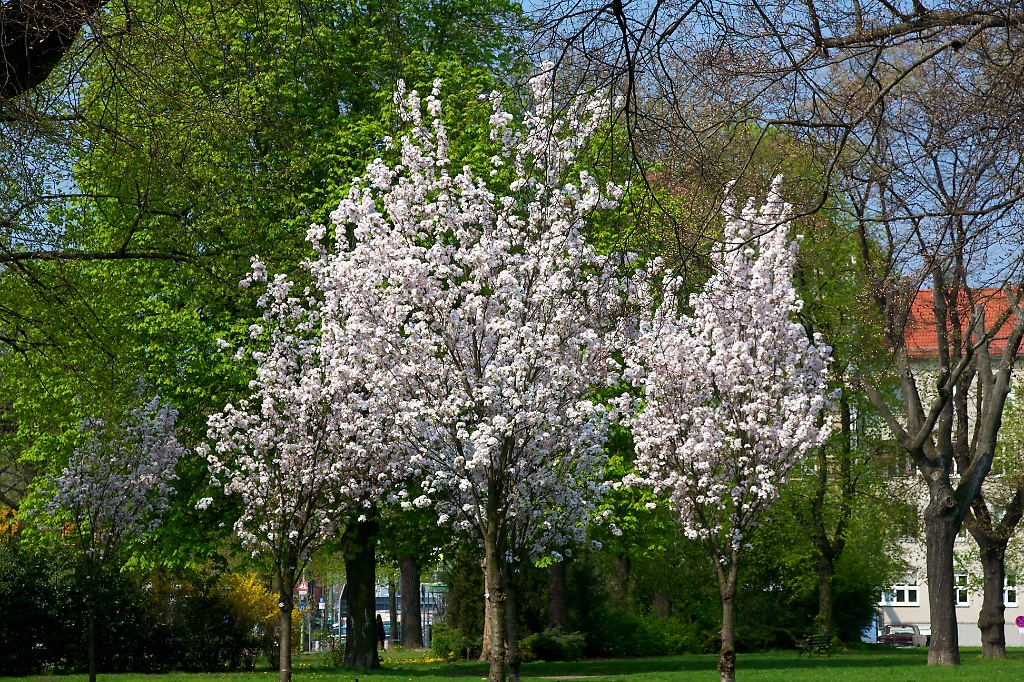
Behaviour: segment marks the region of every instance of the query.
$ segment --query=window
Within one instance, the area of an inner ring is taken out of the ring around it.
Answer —
[[[918,586],[916,581],[893,585],[892,589],[882,593],[880,605],[891,605],[914,606],[919,605],[918,594]]]
[[[1005,606],[1016,607],[1017,605],[1016,578],[1014,574],[1007,574],[1004,579],[1003,602]]]
[[[959,607],[965,607],[969,605],[968,578],[966,573],[954,573],[955,606]]]

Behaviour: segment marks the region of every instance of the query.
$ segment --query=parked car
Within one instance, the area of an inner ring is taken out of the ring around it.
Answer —
[[[877,638],[878,644],[896,647],[920,647],[927,646],[927,637],[921,634],[917,625],[909,624],[893,624],[884,626],[882,631]]]

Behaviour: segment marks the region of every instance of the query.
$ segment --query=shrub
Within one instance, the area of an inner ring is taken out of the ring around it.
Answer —
[[[520,642],[520,654],[523,661],[528,662],[536,660],[553,661],[574,661],[582,658],[586,641],[584,634],[579,632],[566,633],[561,627],[545,629],[542,633],[529,635]]]
[[[430,641],[432,655],[447,660],[453,660],[463,656],[468,645],[468,639],[458,630],[442,622],[434,622],[431,627]]]
[[[684,622],[674,618],[660,618],[623,609],[607,611],[594,621],[588,629],[585,651],[587,655],[595,657],[625,657],[671,655],[687,653],[698,653],[701,649],[698,637],[698,628],[694,623]]]

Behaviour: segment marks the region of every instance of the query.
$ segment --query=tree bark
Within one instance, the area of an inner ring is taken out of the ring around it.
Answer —
[[[388,635],[389,645],[393,645],[396,641],[398,624],[397,605],[397,601],[396,597],[397,587],[392,577],[388,582],[389,617],[390,631]]]
[[[624,607],[628,606],[631,591],[630,586],[630,581],[631,569],[629,556],[624,552],[616,556],[615,572],[616,582],[616,596],[619,602],[619,607]]]
[[[721,647],[718,668],[721,682],[735,682],[736,645],[735,632],[735,600],[738,570],[738,553],[734,550],[732,554],[732,559],[727,571],[716,561],[718,569],[722,607]]]
[[[834,564],[829,556],[824,552],[819,554],[819,583],[818,587],[819,597],[818,630],[819,634],[832,634],[833,630],[834,576],[835,571]]]
[[[408,555],[401,560],[400,575],[401,613],[401,640],[402,646],[408,649],[418,649],[423,648],[423,642],[422,619],[420,597],[420,578],[419,567],[415,557]]]
[[[492,502],[488,502],[488,510],[487,527],[484,532],[486,601],[489,608],[488,613],[490,617],[485,626],[489,631],[489,669],[488,678],[489,682],[505,682],[504,662],[505,658],[506,620],[506,597],[504,592],[501,570],[503,560],[498,543],[497,513]]]
[[[356,522],[347,547],[346,562],[348,609],[350,621],[346,639],[344,667],[370,670],[380,668],[380,661],[378,655],[375,616],[375,548],[378,525],[375,520]]]
[[[292,651],[291,647],[292,631],[292,615],[294,607],[293,596],[293,591],[295,583],[295,570],[291,565],[290,559],[285,559],[285,568],[279,567],[274,579],[278,591],[279,627],[279,682],[291,682],[292,676]]]
[[[1017,488],[1006,507],[1003,517],[995,523],[984,495],[980,493],[972,504],[970,516],[965,520],[965,524],[978,545],[983,572],[983,599],[978,624],[981,635],[983,658],[1005,658],[1005,609],[1003,598],[1006,574],[1005,567],[1005,555],[1008,542],[1014,533],[1024,513],[1024,488]]]
[[[846,534],[849,523],[853,515],[852,499],[856,491],[852,471],[852,420],[849,402],[844,393],[840,400],[841,430],[841,450],[839,454],[838,479],[840,490],[838,516],[831,539],[826,529],[825,500],[830,484],[828,456],[824,445],[818,449],[818,469],[817,488],[811,511],[812,538],[819,555],[818,595],[819,599],[819,610],[817,620],[818,634],[832,634],[834,626],[834,587],[835,565],[845,550]]]
[[[930,502],[924,512],[927,549],[926,558],[931,628],[931,635],[928,656],[928,665],[960,665],[954,589],[954,544],[960,524],[955,512],[955,507],[947,500],[947,496],[933,491]]]
[[[980,556],[983,573],[983,600],[978,622],[982,643],[982,658],[1006,658],[1005,623],[1003,596],[1005,581],[1005,552],[1007,540],[992,542],[981,548]]]
[[[96,682],[97,674],[96,639],[96,609],[95,590],[94,586],[95,578],[90,575],[88,591],[86,602],[87,612],[87,649],[89,682]]]
[[[293,604],[291,594],[286,594],[282,591],[279,597],[279,623],[280,631],[279,654],[279,682],[291,682],[292,674],[291,655],[292,619]]]
[[[548,607],[547,624],[549,628],[566,626],[566,572],[565,559],[548,566],[549,582],[547,590],[547,603]]]
[[[106,0],[11,0],[0,5],[0,50],[3,62],[0,77],[0,101],[16,97],[42,83],[66,54],[88,19],[104,4]]]
[[[490,661],[492,621],[494,617],[493,612],[493,606],[491,600],[485,597],[484,604],[484,625],[482,639],[482,646],[479,661],[484,662]],[[488,587],[488,581],[487,564],[486,559],[481,562],[481,569],[484,575],[484,586],[485,594],[490,594]]]
[[[510,566],[505,565],[504,580],[506,604],[506,654],[509,670],[509,682],[519,682],[521,662],[519,649],[518,630],[517,595],[516,584],[516,571]]]

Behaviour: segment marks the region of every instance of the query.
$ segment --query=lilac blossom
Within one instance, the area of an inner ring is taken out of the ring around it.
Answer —
[[[55,514],[65,513],[68,517],[72,536],[91,563],[98,567],[125,542],[137,539],[156,529],[173,493],[172,481],[176,479],[175,465],[185,451],[175,436],[176,411],[157,397],[145,405],[132,410],[117,428],[110,428],[103,419],[84,420],[80,426],[84,440],[74,451],[67,465],[51,482],[52,495],[48,509]]]

